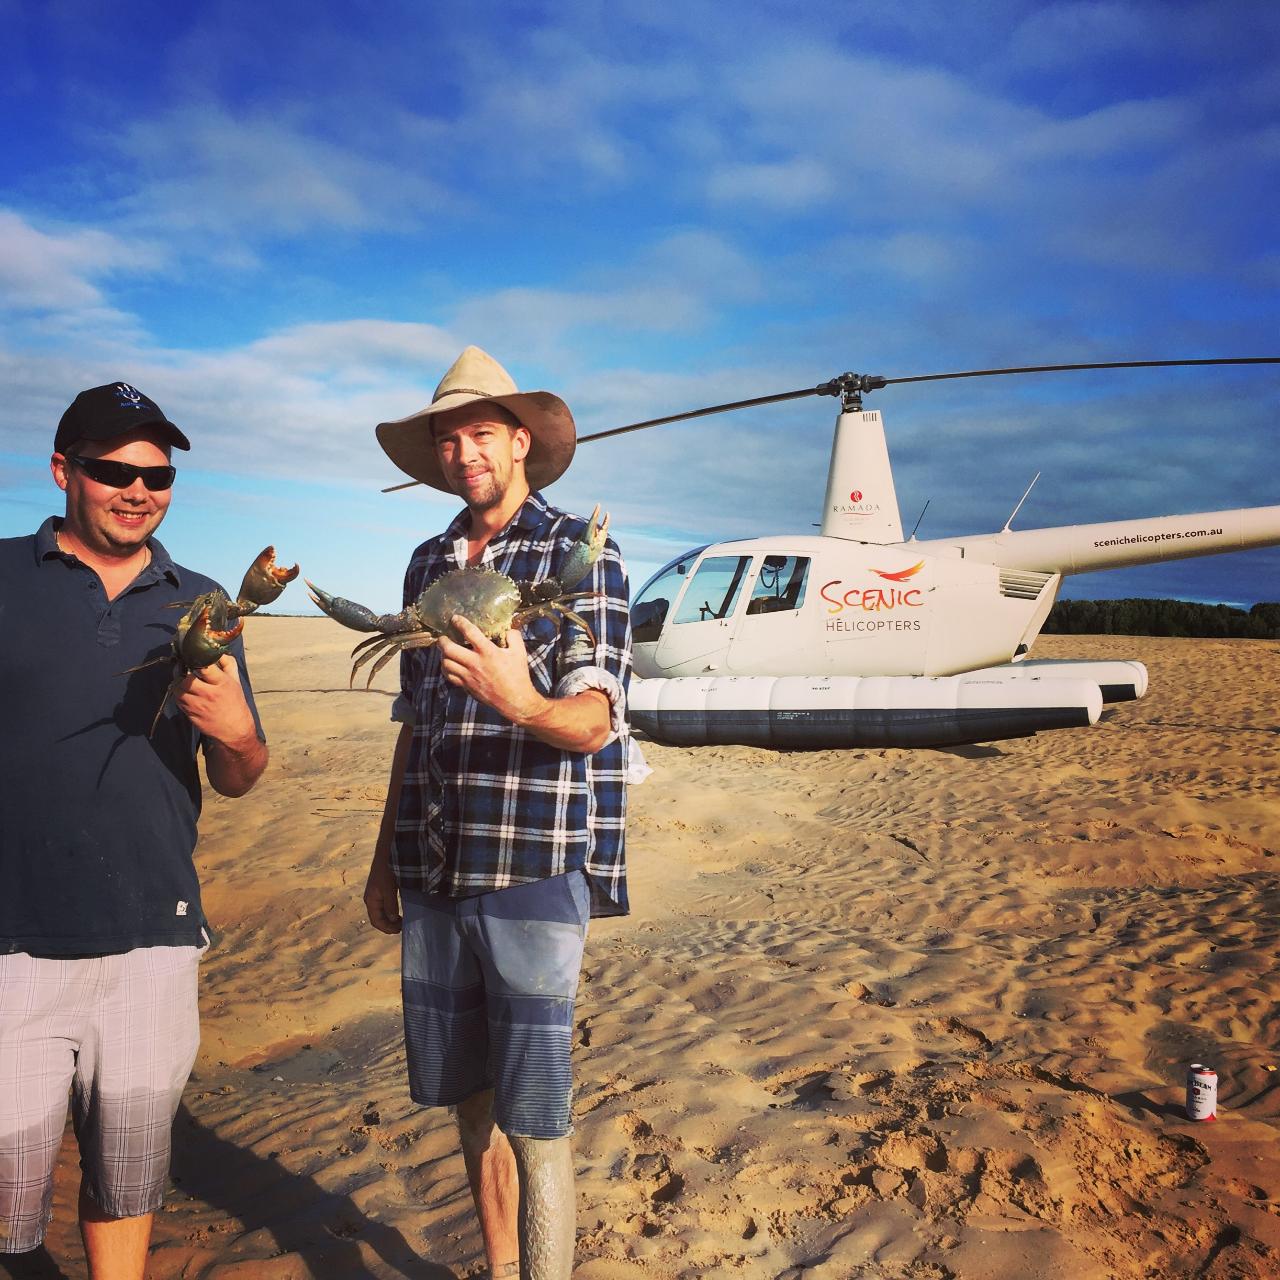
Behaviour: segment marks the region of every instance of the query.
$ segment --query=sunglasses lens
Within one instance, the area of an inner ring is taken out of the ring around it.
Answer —
[[[176,473],[175,468],[171,466],[157,466],[138,469],[145,487],[151,491],[160,491],[168,489],[172,486]]]
[[[135,465],[108,460],[88,458],[78,455],[68,455],[68,459],[78,465],[91,480],[110,487],[124,489],[130,486],[140,477],[148,491],[162,491],[172,487],[177,470],[172,466],[139,467]]]

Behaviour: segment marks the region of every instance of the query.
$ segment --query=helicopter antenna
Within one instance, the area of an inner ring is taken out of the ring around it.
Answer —
[[[818,385],[781,393],[721,404],[652,419],[578,437],[579,444],[608,438],[651,427],[748,408],[764,406],[817,395],[839,398],[844,412],[860,409],[863,395],[890,385],[997,376],[1053,373],[1088,370],[1280,364],[1280,356],[1266,357],[1237,357],[1080,363],[999,368],[894,377],[846,372]],[[423,482],[414,480],[386,487],[381,492],[388,493],[413,487]]]
[[[915,540],[917,531],[931,502],[931,499],[927,499],[918,518],[914,525],[908,540],[911,541]]]
[[[1002,532],[1009,532],[1013,520],[1016,516],[1042,474],[1038,471],[1024,493],[1005,523]]]

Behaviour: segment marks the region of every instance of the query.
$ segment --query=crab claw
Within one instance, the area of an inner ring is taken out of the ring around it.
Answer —
[[[274,546],[268,546],[256,558],[245,575],[240,586],[238,602],[243,606],[247,604],[256,607],[272,603],[283,592],[285,585],[297,578],[300,571],[298,564],[289,569],[275,566]]]
[[[377,615],[365,606],[345,598],[334,596],[304,579],[310,591],[312,601],[327,615],[344,626],[358,631],[394,634],[414,629],[419,624],[408,608],[397,614]]]
[[[193,671],[217,662],[243,630],[244,622],[240,617],[230,628],[217,625],[226,619],[225,610],[219,609],[217,620],[213,615],[217,602],[203,604],[185,626],[180,624],[177,646],[180,659],[186,670]]]
[[[590,571],[605,545],[610,516],[606,513],[602,521],[598,521],[600,505],[596,504],[586,530],[573,545],[561,567],[558,579],[561,590],[570,591],[580,583]]]

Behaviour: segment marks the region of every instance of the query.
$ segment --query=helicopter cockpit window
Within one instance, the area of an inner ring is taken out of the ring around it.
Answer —
[[[733,612],[751,557],[741,556],[713,556],[702,561],[686,591],[674,620],[676,624],[726,618]]]
[[[747,615],[768,614],[798,610],[803,605],[810,559],[780,555],[769,555],[764,558],[747,607]]]
[[[630,612],[634,643],[657,642],[669,612],[671,603],[679,594],[704,547],[700,547],[668,563],[646,583],[635,598]]]

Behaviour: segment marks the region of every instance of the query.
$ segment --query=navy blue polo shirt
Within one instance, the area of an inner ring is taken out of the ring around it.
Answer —
[[[201,735],[170,700],[153,736],[147,735],[174,672],[169,661],[126,675],[126,670],[168,653],[181,610],[167,607],[216,588],[214,581],[175,564],[155,538],[148,542],[153,558],[141,575],[112,602],[94,570],[57,547],[54,534],[61,521],[51,517],[34,536],[0,540],[0,894],[0,952],[26,951],[51,956],[117,953],[144,946],[200,944],[203,916],[193,858],[202,793],[196,758]],[[257,721],[239,640],[231,650],[240,666],[247,699]]]

